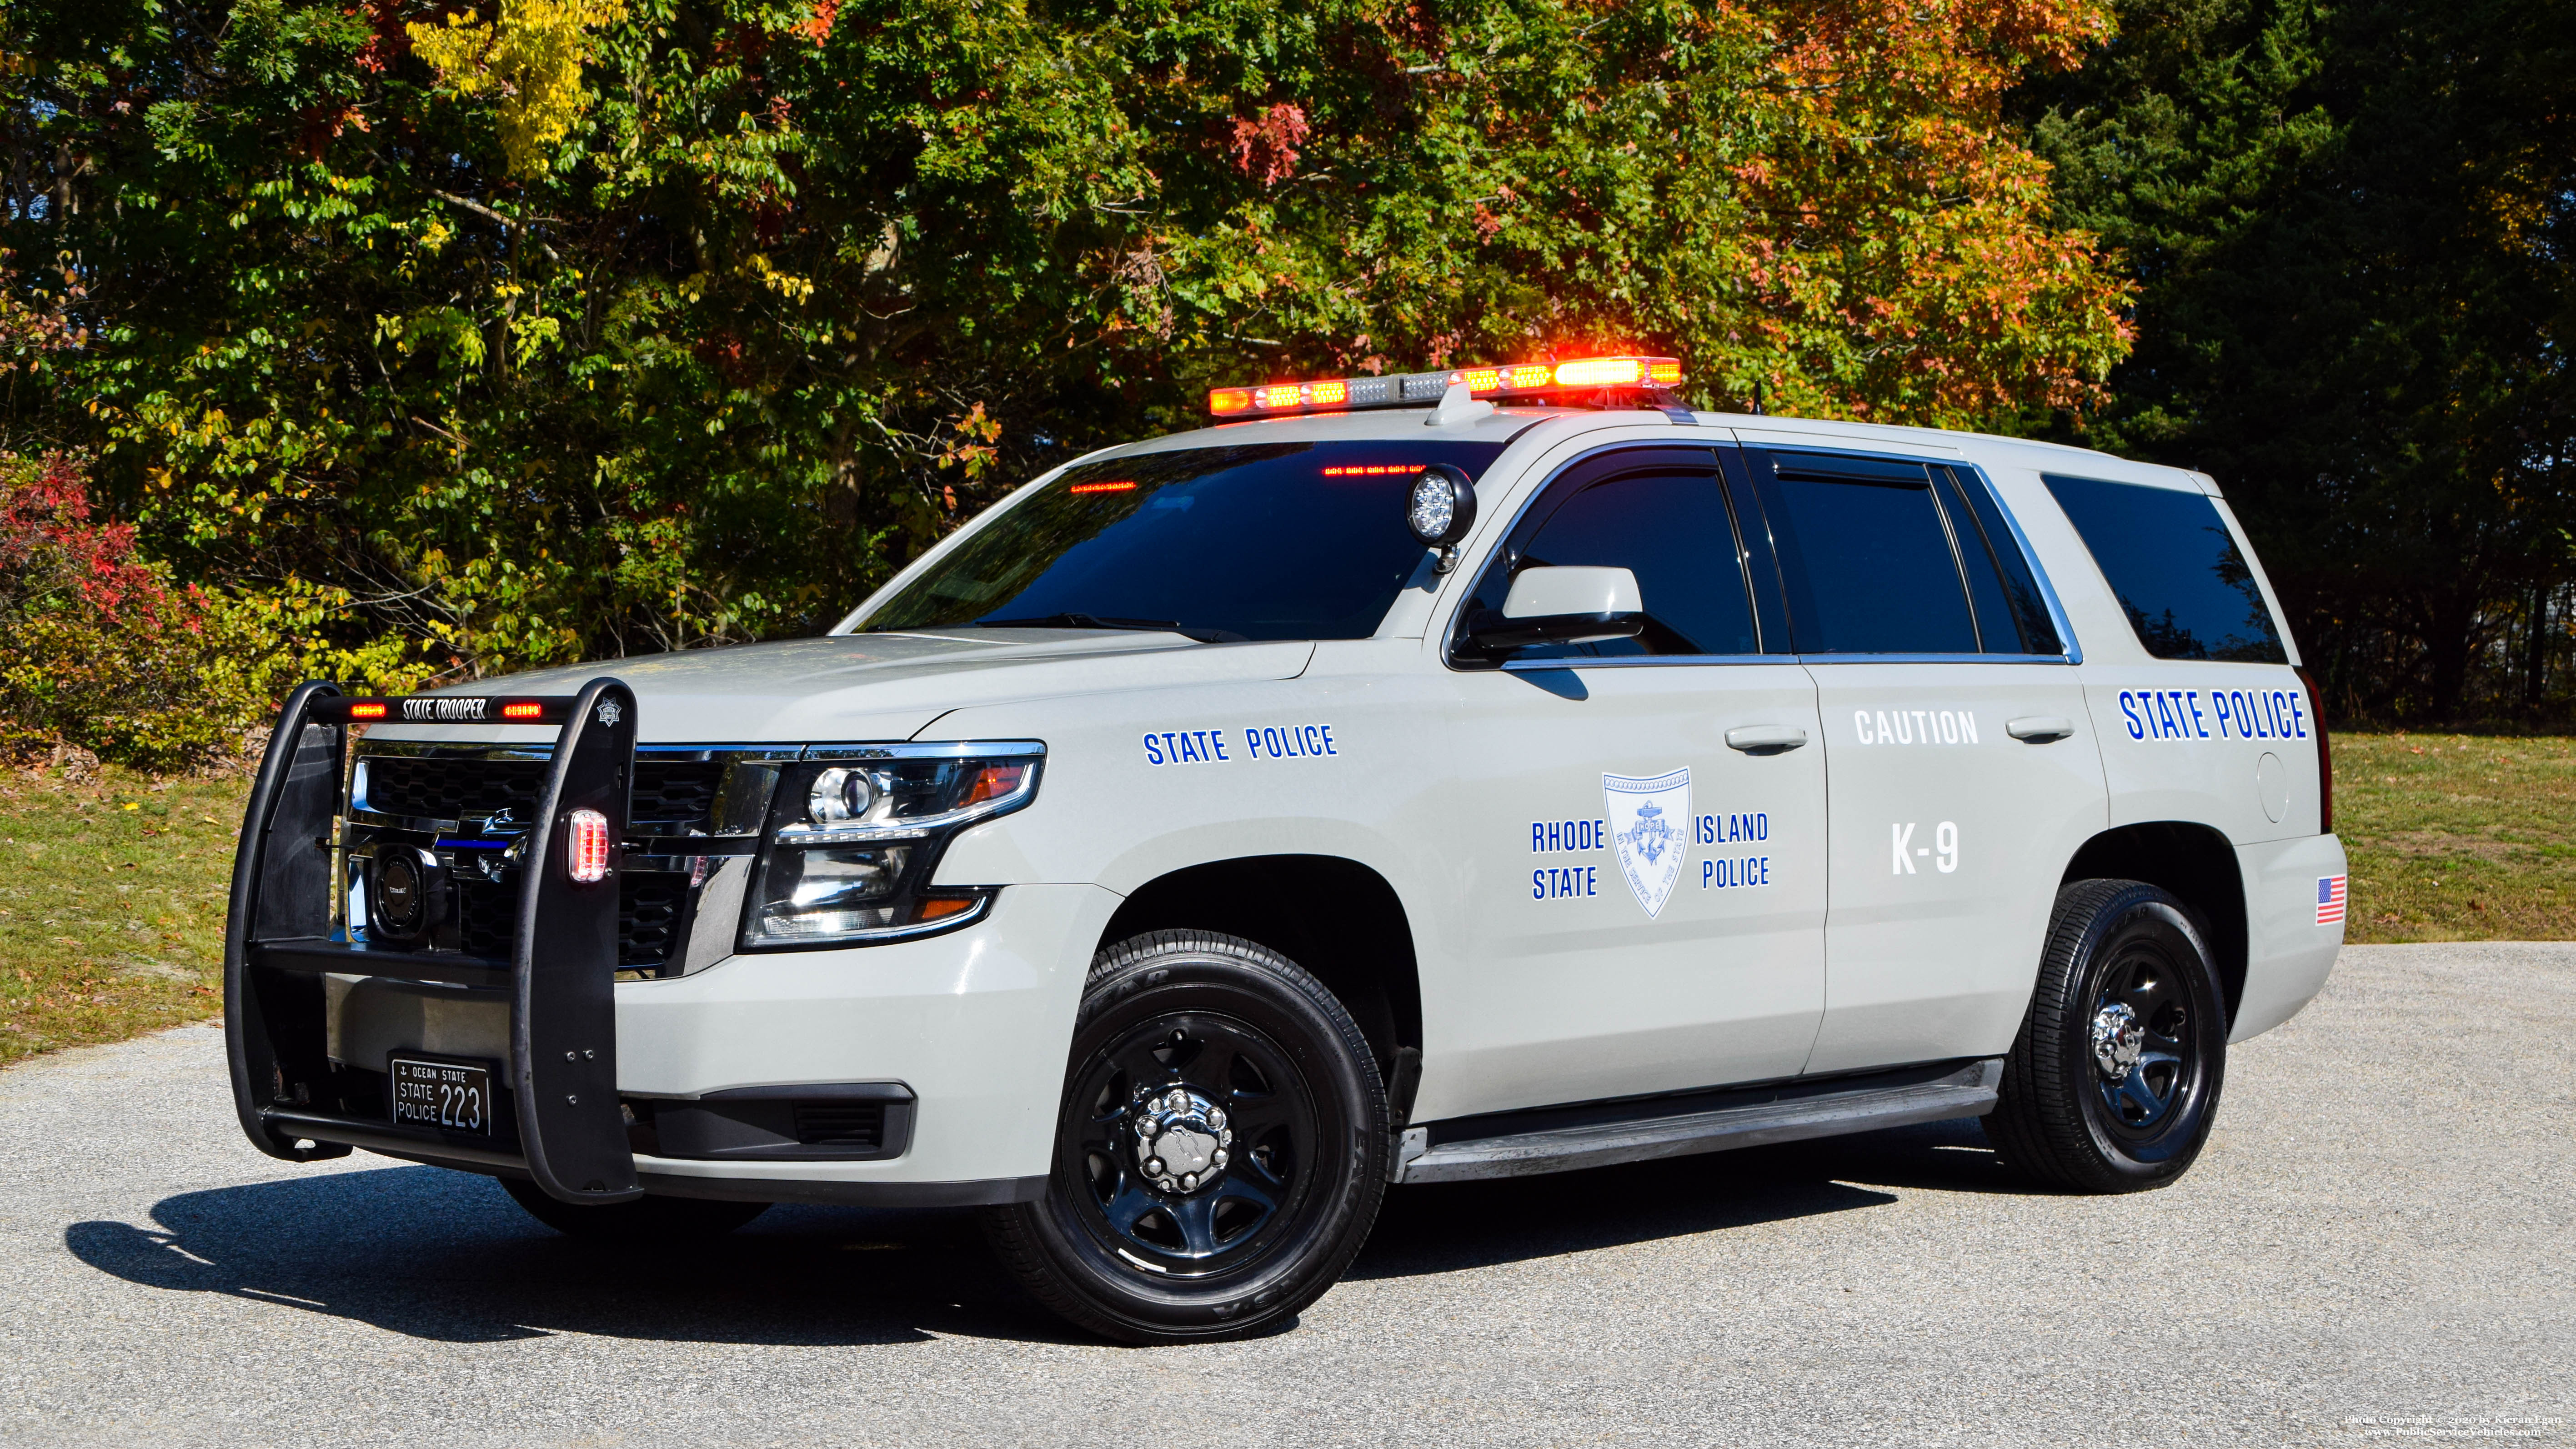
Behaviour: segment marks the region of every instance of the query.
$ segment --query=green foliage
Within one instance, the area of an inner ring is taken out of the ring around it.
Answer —
[[[94,518],[78,464],[59,455],[37,460],[0,453],[0,759],[71,745],[116,762],[152,770],[201,765],[237,756],[296,680],[319,675],[399,689],[429,674],[396,637],[351,650],[326,642],[327,626],[348,603],[344,594],[303,586],[256,596],[169,585],[166,568],[138,555],[134,528]]]
[[[2439,718],[2541,705],[2546,666],[2569,660],[2570,480],[2576,425],[2568,352],[2576,321],[2576,6],[2488,0],[2448,5],[2251,0],[2132,0],[2121,7],[2120,35],[2077,73],[2036,80],[2018,99],[2056,172],[2059,217],[2125,251],[2141,279],[2137,349],[2112,377],[2116,399],[2085,440],[2120,451],[2205,469],[2219,479],[2255,537],[2306,651],[2346,710]]]
[[[1,22],[13,163],[0,242],[72,269],[18,268],[8,290],[90,328],[6,400],[16,435],[94,449],[102,483],[186,577],[264,589],[299,580],[349,591],[353,640],[388,630],[467,673],[815,629],[1006,483],[1089,447],[1196,424],[1207,385],[1284,375],[1519,360],[1617,345],[1677,352],[1707,400],[1950,424],[2017,407],[2089,408],[2125,340],[2119,283],[2082,235],[2045,226],[2045,171],[1998,121],[2001,92],[2026,66],[2064,65],[2104,24],[2097,0],[1973,4],[1358,0],[1288,8],[1230,0],[905,0],[844,12],[835,0],[641,0],[627,8],[506,0],[492,16],[417,0],[340,3],[14,0]]]

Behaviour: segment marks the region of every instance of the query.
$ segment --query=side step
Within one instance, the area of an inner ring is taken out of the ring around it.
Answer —
[[[1624,1102],[1467,1118],[1408,1129],[1399,1144],[1396,1182],[1448,1182],[1539,1174],[1807,1139],[1988,1114],[1996,1103],[2004,1061],[1994,1057],[1814,1082],[1792,1082]]]

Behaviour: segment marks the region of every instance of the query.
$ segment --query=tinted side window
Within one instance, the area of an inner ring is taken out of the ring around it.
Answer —
[[[1945,516],[1924,465],[1903,461],[1748,450],[1748,460],[1771,519],[1796,649],[1801,653],[1975,653],[1980,641]]]
[[[2143,646],[2156,658],[2287,663],[2287,655],[2269,610],[2213,501],[2199,492],[2043,474],[2044,481],[2076,527],[2113,590]]]
[[[1968,578],[1985,652],[2057,655],[2065,651],[2035,577],[1985,480],[1970,469],[1954,466],[1937,470],[1945,475],[1949,487],[1942,498],[1949,509]]]
[[[1553,483],[1524,518],[1459,615],[1462,625],[1482,610],[1500,610],[1513,575],[1526,566],[1624,566],[1636,575],[1649,623],[1640,637],[1571,645],[1532,646],[1515,652],[1514,658],[1753,654],[1760,651],[1734,533],[1713,460],[1673,451],[1587,460]]]

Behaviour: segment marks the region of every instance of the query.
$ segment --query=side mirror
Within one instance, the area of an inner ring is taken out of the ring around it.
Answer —
[[[1482,650],[1499,651],[1540,643],[1579,643],[1637,636],[1645,624],[1641,591],[1632,571],[1622,567],[1570,566],[1525,567],[1514,579],[1500,611],[1482,610],[1469,621],[1469,639]]]

